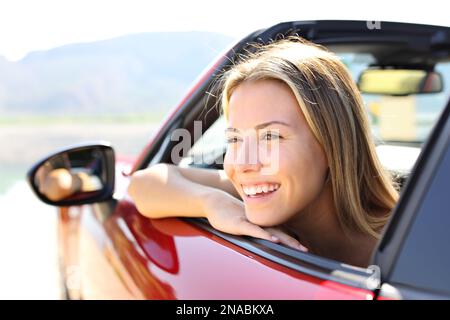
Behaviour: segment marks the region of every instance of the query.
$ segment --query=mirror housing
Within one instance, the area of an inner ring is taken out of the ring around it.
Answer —
[[[443,91],[443,83],[442,76],[439,72],[416,69],[385,69],[378,68],[376,69],[367,69],[360,74],[357,84],[361,93],[401,96],[414,94],[437,93]]]
[[[100,142],[93,144],[81,144],[69,147],[58,151],[50,155],[35,163],[27,173],[27,181],[33,191],[40,200],[50,205],[57,206],[68,206],[88,204],[107,200],[111,198],[114,192],[115,174],[115,158],[114,151],[110,144],[106,142]]]

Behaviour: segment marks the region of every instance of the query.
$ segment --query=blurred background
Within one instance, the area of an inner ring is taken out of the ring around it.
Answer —
[[[327,2],[271,1],[250,2],[238,1],[164,1],[42,0],[38,1],[6,0],[0,3],[0,252],[0,299],[60,299],[62,295],[59,283],[56,242],[56,210],[38,201],[32,194],[25,181],[26,172],[33,163],[56,149],[79,142],[95,140],[109,140],[119,155],[135,158],[147,143],[162,119],[180,100],[203,69],[222,51],[235,41],[255,30],[288,20],[342,19],[399,21],[443,25],[448,25],[448,15],[441,1],[429,1],[420,4],[383,1],[364,2],[352,1]]]

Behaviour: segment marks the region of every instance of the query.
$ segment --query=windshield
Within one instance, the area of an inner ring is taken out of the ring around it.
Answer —
[[[378,144],[399,144],[420,147],[427,138],[438,117],[445,107],[450,96],[450,62],[436,64],[435,71],[441,73],[443,81],[443,91],[438,93],[416,94],[404,96],[394,96],[375,94],[362,94],[366,108],[371,124],[373,134]],[[368,68],[370,64],[375,62],[374,58],[370,54],[364,53],[341,53],[339,55],[344,63],[350,71],[356,82],[362,71]]]

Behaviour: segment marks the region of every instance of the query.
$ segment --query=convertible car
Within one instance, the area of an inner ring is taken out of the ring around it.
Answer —
[[[366,300],[450,298],[450,253],[447,249],[450,239],[450,198],[447,193],[450,188],[450,85],[450,27],[376,21],[325,21],[288,21],[252,33],[229,48],[208,66],[180,103],[175,107],[136,159],[127,159],[116,155],[108,142],[85,143],[60,150],[38,162],[28,171],[28,181],[37,196],[44,202],[58,207],[60,268],[67,299],[360,299]],[[216,95],[210,92],[218,76],[232,64],[236,57],[251,49],[250,42],[266,43],[293,33],[326,47],[339,55],[351,72],[363,96],[380,160],[396,181],[402,195],[372,257],[372,264],[366,268],[357,267],[260,239],[226,234],[213,229],[204,218],[172,218],[153,220],[140,215],[127,192],[131,172],[159,163],[172,163],[176,165],[220,169],[225,148],[224,133],[225,120],[217,107]],[[60,200],[52,200],[41,192],[40,183],[50,171],[44,168],[62,169],[83,174],[93,181],[90,188],[81,190]],[[173,153],[178,142],[172,133],[177,129],[185,129],[193,136],[188,154],[174,160]],[[201,120],[201,135],[195,133],[197,122]]]

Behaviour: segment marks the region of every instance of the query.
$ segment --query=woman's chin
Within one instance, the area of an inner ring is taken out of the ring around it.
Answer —
[[[261,227],[274,227],[280,224],[279,223],[274,217],[267,217],[260,213],[256,213],[255,215],[250,214],[252,213],[247,213],[246,215],[248,220],[252,223]]]

